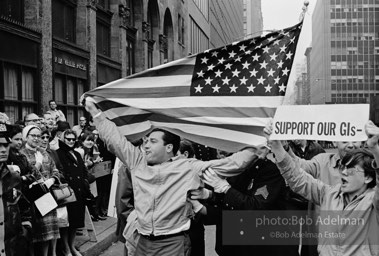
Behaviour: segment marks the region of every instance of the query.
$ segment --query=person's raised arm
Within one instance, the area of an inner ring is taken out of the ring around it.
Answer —
[[[137,148],[130,143],[124,136],[120,134],[115,124],[106,118],[105,116],[96,106],[93,99],[87,96],[85,103],[85,108],[92,116],[100,137],[104,142],[107,146],[108,150],[114,154],[126,165],[129,170],[134,170],[134,167],[141,161],[143,157],[143,153]]]
[[[365,131],[368,137],[367,144],[368,147],[374,156],[375,160],[375,162],[373,162],[373,167],[375,167],[376,173],[376,181],[375,194],[373,204],[376,210],[378,217],[379,215],[379,190],[378,186],[379,182],[379,146],[378,142],[379,138],[379,127],[376,126],[372,121],[368,121],[368,122],[365,126]]]
[[[265,135],[271,146],[271,150],[275,155],[277,162],[276,164],[280,171],[282,175],[287,182],[290,187],[294,192],[299,194],[307,199],[312,201],[316,204],[320,205],[323,197],[325,193],[330,187],[322,182],[314,178],[309,174],[300,168],[298,161],[295,161],[286,151],[283,147],[280,141],[269,140],[269,138],[272,133],[272,120],[265,126],[264,131]]]
[[[206,169],[211,168],[219,175],[227,177],[235,176],[243,172],[248,165],[253,161],[257,159],[257,157],[254,152],[254,148],[246,148],[229,156],[225,158],[212,160],[208,161],[199,161],[195,162],[196,166],[195,167],[199,173],[206,170]]]

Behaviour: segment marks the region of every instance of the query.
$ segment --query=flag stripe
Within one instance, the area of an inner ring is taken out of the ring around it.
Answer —
[[[154,77],[163,76],[167,76],[186,75],[192,75],[194,69],[194,65],[190,65],[180,65],[168,66],[163,68],[157,69],[152,69],[142,73],[137,74],[132,77],[133,79],[138,78]]]
[[[144,74],[147,73],[148,73],[152,70],[157,70],[176,65],[195,65],[196,61],[196,55],[192,55],[194,56],[189,56],[184,58],[172,61],[165,64],[160,65],[138,73],[126,77],[131,79],[135,77],[139,77]]]
[[[162,86],[167,87],[175,87],[182,86],[187,87],[191,84],[191,80],[192,76],[188,75],[180,75],[178,76],[152,77],[141,78],[131,79],[127,78],[117,80],[109,84],[105,87],[100,87],[96,88],[92,91],[88,92],[87,95],[92,96],[96,96],[103,97],[102,92],[108,89],[119,89],[119,94],[125,94],[131,89],[136,88],[140,89],[147,88],[161,88]],[[125,83],[128,83],[128,88],[125,88]]]
[[[249,97],[242,96],[240,97],[229,97],[225,96],[215,97],[208,96],[200,97],[193,97],[190,96],[186,97],[175,97],[169,98],[165,97],[157,98],[139,98],[135,99],[131,98],[108,98],[108,100],[114,101],[118,103],[131,106],[135,108],[143,109],[147,110],[154,109],[163,109],[191,107],[195,106],[199,108],[216,107],[231,107],[238,108],[245,107],[256,108],[260,107],[269,108],[274,108],[278,107],[282,103],[284,96],[277,96],[253,97],[255,96]]]
[[[248,118],[251,117],[256,117],[260,118],[265,117],[271,117],[276,113],[276,108],[237,108],[239,109],[228,107],[211,107],[206,109],[207,112],[212,114],[213,117],[233,117],[237,118],[244,117]],[[174,116],[178,118],[193,117],[199,117],[204,116],[205,108],[189,107],[184,108],[175,108],[163,110],[164,109],[157,109],[151,110],[151,112],[160,113],[165,110],[165,115],[170,116]],[[118,116],[144,114],[149,113],[148,111],[132,108],[122,107],[120,106],[116,108],[107,108],[102,106],[104,105],[99,104],[101,109],[108,114],[113,118]]]
[[[266,140],[264,137],[256,134],[240,132],[241,131],[228,130],[216,127],[212,127],[195,125],[178,123],[171,123],[162,122],[146,121],[142,123],[132,124],[118,127],[120,133],[127,135],[127,138],[132,141],[137,139],[146,134],[154,128],[161,127],[159,128],[164,128],[180,136],[200,144],[207,145],[230,152],[234,152],[239,150],[242,148],[252,146],[259,146],[265,144]],[[262,128],[260,128],[260,132],[262,132]],[[210,133],[214,136],[209,136]]]
[[[169,87],[161,87],[139,88],[128,88],[127,92],[123,91],[122,91],[118,88],[107,88],[102,90],[101,93],[102,97],[113,98],[122,96],[126,94],[129,96],[127,97],[132,97],[136,99],[139,98],[146,98],[147,96],[150,98],[157,98],[162,96],[163,95],[166,97],[176,97],[189,96],[189,86],[184,87],[182,86],[173,86]]]
[[[263,128],[268,120],[267,118],[265,122],[255,122],[258,123],[254,126],[250,124],[243,124],[252,119],[246,119],[246,122],[242,122],[241,124],[230,124],[224,123],[220,124],[210,123],[204,123],[191,121],[164,116],[156,114],[143,114],[145,115],[122,116],[111,119],[117,126],[121,126],[136,123],[140,123],[147,119],[151,121],[160,122],[170,123],[170,122],[174,123],[178,123],[192,125],[197,125],[205,127],[213,127],[217,128],[217,127],[225,129],[234,130],[247,133],[262,133]]]

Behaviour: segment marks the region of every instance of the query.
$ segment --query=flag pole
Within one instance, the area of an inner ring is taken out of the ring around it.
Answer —
[[[302,22],[304,20],[305,14],[306,13],[308,8],[309,2],[308,0],[305,0],[303,4],[302,11],[299,17],[299,22]]]

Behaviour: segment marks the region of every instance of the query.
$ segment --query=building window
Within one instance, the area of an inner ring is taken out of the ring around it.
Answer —
[[[79,117],[84,115],[84,109],[80,106],[79,97],[89,88],[87,88],[85,80],[65,75],[56,74],[54,80],[54,99],[59,107],[58,108],[64,112],[66,116],[67,121],[72,125],[76,124]]]
[[[153,58],[154,42],[155,44],[153,33],[154,31],[152,23],[153,19],[152,14],[152,12],[149,8],[148,12],[147,21],[148,27],[147,31],[148,47],[148,68],[152,68],[153,66]]]
[[[96,33],[97,41],[97,53],[100,54],[107,56],[110,56],[110,25],[101,21],[97,21]]]
[[[31,113],[37,113],[38,102],[37,99],[38,91],[36,79],[36,69],[31,68],[4,62],[0,62],[0,74],[2,78],[0,82],[0,112],[5,112],[9,117],[11,122],[22,120],[25,115]],[[1,106],[5,106],[2,109]]]
[[[100,54],[107,56],[110,56],[110,47],[111,25],[111,13],[108,13],[110,12],[99,9],[98,10],[96,14],[97,15],[96,24],[96,36],[97,40],[96,44],[97,48],[97,53]]]
[[[135,38],[134,38],[127,36],[126,45],[126,49],[128,62],[127,67],[127,75],[131,75],[131,74],[135,73]]]
[[[9,19],[23,23],[24,23],[24,0],[1,0],[0,3],[0,16],[3,16]]]
[[[178,15],[178,42],[183,45],[184,45],[184,19],[179,13]]]
[[[75,32],[76,22],[75,24],[76,16],[76,4],[69,0],[53,0],[52,5],[52,28],[53,36],[65,40],[75,43],[76,38],[75,36]]]

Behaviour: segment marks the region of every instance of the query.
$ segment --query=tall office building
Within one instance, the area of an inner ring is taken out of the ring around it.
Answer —
[[[189,41],[189,53],[197,53],[210,48],[216,48],[234,42],[234,41],[243,39],[243,0],[237,0],[231,1],[227,0],[188,0],[189,27],[188,31]]]
[[[314,9],[312,17],[312,46],[310,66],[311,104],[338,103],[354,103],[369,102],[371,96],[379,93],[379,2],[375,0],[326,0],[324,1],[318,1]]]
[[[263,20],[262,13],[261,0],[243,0],[244,13],[243,14],[243,20],[244,34],[245,38],[253,37],[261,35],[263,32]]]

